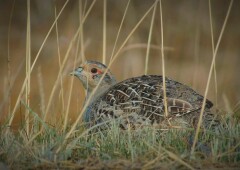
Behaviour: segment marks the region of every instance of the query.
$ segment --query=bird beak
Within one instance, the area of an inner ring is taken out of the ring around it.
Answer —
[[[82,67],[79,67],[77,68],[73,71],[69,74],[75,76],[76,76],[81,74],[83,69]]]

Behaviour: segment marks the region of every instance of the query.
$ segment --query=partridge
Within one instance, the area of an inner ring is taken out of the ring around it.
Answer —
[[[104,74],[104,76],[96,92],[89,103],[83,117],[84,121],[91,126],[105,122],[109,122],[112,120],[116,120],[119,122],[119,126],[123,129],[131,128],[135,129],[144,126],[153,126],[164,127],[168,126],[196,127],[199,118],[203,100],[203,96],[198,93],[186,85],[180,83],[169,78],[165,78],[168,116],[165,116],[164,111],[165,107],[163,93],[163,78],[159,75],[145,75],[138,77],[133,77],[118,83],[117,82],[114,76],[104,64],[94,61],[87,61],[83,64],[74,70],[71,74],[79,78],[87,92],[85,101],[87,101],[90,95],[99,82],[99,81]],[[205,109],[203,115],[203,121],[202,126],[206,128],[217,125],[219,122],[215,119],[215,115],[211,113],[210,109],[213,105],[212,101],[206,100]]]

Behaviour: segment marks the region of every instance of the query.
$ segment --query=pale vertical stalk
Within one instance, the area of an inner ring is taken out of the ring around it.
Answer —
[[[31,72],[39,56],[40,52],[42,49],[46,41],[54,26],[54,25],[61,14],[63,10],[66,6],[69,1],[70,0],[67,0],[60,11],[57,17],[46,36],[35,59],[32,65],[31,70]],[[59,71],[59,74],[62,73],[63,67],[64,66],[66,62],[73,44],[73,43],[77,37],[81,28],[82,27],[79,27],[69,45],[68,49],[62,62],[62,66]],[[20,100],[20,99],[19,95],[18,98],[12,113],[11,118],[9,121],[8,126],[11,126],[15,113],[16,110]],[[84,16],[82,23],[84,23],[86,19],[93,7],[96,2],[96,0],[93,0],[89,8]],[[26,145],[30,144],[40,133],[41,135],[42,129],[43,131],[43,126],[42,126],[39,132],[33,136],[32,137]],[[52,99],[52,97],[50,97],[54,94],[50,94],[50,96],[47,108],[46,109],[45,114],[43,120],[44,123],[46,119],[46,118],[49,108],[49,103]],[[24,89],[23,87],[24,87],[26,83],[26,79],[25,78],[20,94],[22,94]],[[54,86],[58,82],[59,78],[59,75],[58,78],[55,83]],[[72,133],[67,133],[69,134],[73,133],[71,132]],[[75,130],[75,125],[74,128]]]
[[[30,105],[30,83],[31,79],[30,75],[31,71],[31,39],[30,34],[31,36],[30,19],[30,0],[27,0],[27,24],[26,41],[26,72],[27,82],[25,88],[25,102],[29,108]],[[30,120],[29,109],[26,109],[25,115],[26,129],[27,137],[29,134],[29,126]]]
[[[146,55],[145,62],[145,69],[144,74],[147,75],[148,71],[149,58],[150,48],[152,36],[153,25],[155,17],[156,9],[157,5],[157,3],[154,7],[151,21],[149,33],[148,40]]]
[[[69,45],[66,53],[62,62],[62,66],[59,71],[58,75],[51,92],[50,95],[48,103],[46,109],[45,114],[43,120],[45,122],[53,99],[53,97],[57,88],[60,76],[61,75],[63,70],[63,66],[65,65],[67,60],[69,56],[69,54],[76,40],[79,35],[79,33],[82,27],[80,25],[79,27],[71,41]],[[94,0],[90,6],[82,21],[82,25],[84,23],[86,19],[93,7],[96,1],[97,0]],[[43,126],[41,129],[42,130]]]
[[[120,47],[116,53],[113,57],[113,59],[109,62],[108,67],[99,81],[96,87],[91,94],[83,107],[81,112],[75,121],[71,128],[67,133],[65,136],[63,143],[56,149],[56,154],[61,150],[62,146],[64,146],[67,140],[71,135],[74,131],[75,130],[78,123],[82,117],[90,101],[92,100],[93,96],[101,83],[107,72],[108,68],[110,68],[113,63],[125,45],[132,35],[143,21],[150,12],[152,9],[156,4],[156,2],[151,6],[139,21],[132,30],[127,37]]]
[[[42,113],[42,117],[43,117],[45,109],[45,95],[43,85],[43,81],[41,68],[39,65],[38,70],[38,75],[37,73],[38,81],[39,88],[40,100],[40,104],[41,108],[40,108]]]
[[[111,60],[110,58],[111,61],[114,54],[116,47],[116,45],[118,41],[120,33],[124,20],[126,16],[127,11],[131,0],[128,0],[127,6],[126,6],[123,17],[121,21],[121,23],[119,27],[115,42],[113,48],[111,56]]]
[[[55,26],[56,30],[57,46],[58,60],[59,68],[61,68],[61,64],[62,66],[61,61],[60,47],[59,40],[58,27],[58,23],[56,20],[56,24]],[[63,84],[63,79],[61,74],[60,79],[60,92],[59,96],[61,100],[62,111],[66,110],[65,109],[64,97]],[[57,16],[57,10],[55,5],[55,20]]]
[[[68,4],[69,0],[66,0],[66,1],[63,6],[57,17],[53,23],[47,34],[44,39],[34,60],[31,66],[30,73],[32,72],[33,68],[34,68],[37,61],[44,46],[50,34],[54,27],[57,20],[60,16],[63,10],[66,6]],[[16,111],[18,106],[20,102],[21,97],[24,92],[25,87],[27,83],[27,76],[24,80],[24,81],[19,94],[17,98],[17,100],[15,104],[8,123],[8,127],[10,127],[15,116]]]
[[[214,56],[214,50],[215,52],[214,47],[214,37],[213,30],[212,19],[211,0],[209,0],[209,13],[210,21],[211,35],[212,49],[212,53]],[[218,106],[218,97],[217,93],[218,95],[217,80],[216,65],[215,60],[214,62],[214,75],[215,91],[215,104],[217,108]]]
[[[162,2],[161,0],[159,1],[160,5],[160,12],[161,28],[161,50],[162,66],[162,73],[163,83],[163,87],[164,103],[164,109],[165,117],[169,116],[168,115],[168,108],[167,101],[166,90],[165,75],[165,63],[164,54],[163,35],[163,26],[162,11]]]
[[[64,122],[63,131],[65,132],[66,130],[69,117],[69,112],[71,100],[72,94],[74,76],[71,77],[70,88],[70,93],[68,99],[68,101],[65,114]],[[78,55],[79,50],[78,50],[79,48],[80,38],[78,38],[77,47],[75,55],[74,64],[74,68],[75,68]]]
[[[208,92],[210,82],[214,65],[216,59],[216,55],[223,35],[224,29],[225,31],[226,24],[228,20],[231,9],[232,8],[233,0],[231,0],[229,5],[228,9],[223,25],[217,42],[215,50],[213,56],[210,69],[208,76],[208,78],[203,101],[199,118],[195,135],[193,143],[191,150],[191,154],[193,154],[195,150],[195,148],[198,138],[198,136],[202,122],[203,114],[205,107],[206,99]]]
[[[83,11],[80,13],[85,14],[86,12],[87,6],[87,2],[89,1],[85,1],[84,6],[85,7],[81,7]],[[78,1],[80,2],[80,5],[82,5],[82,0]]]
[[[83,0],[79,0],[79,20],[81,21],[79,21],[81,29],[80,30],[79,37],[80,35],[80,43],[81,49],[80,49],[81,51],[82,63],[84,63],[86,59],[85,57],[84,46],[84,41],[83,26],[83,22],[82,22],[84,17],[85,11],[84,13],[86,6],[86,2],[83,10],[82,1]]]
[[[10,16],[8,28],[8,48],[7,52],[8,51],[7,61],[8,75],[8,79],[7,77],[8,81],[7,95],[8,99],[8,115],[10,115],[11,109],[11,85],[12,87],[11,80],[11,66],[10,62],[11,64],[10,48],[10,38],[11,26],[13,13],[15,5],[15,0],[13,2],[13,3]]]
[[[82,42],[83,44],[82,33],[83,24],[82,21],[83,17],[82,10],[82,0],[79,0],[79,18],[80,24],[79,22],[81,30],[82,31],[79,31],[77,44],[76,46],[76,50],[74,62],[74,68],[76,67],[76,63],[79,51],[79,45],[81,42],[81,53],[83,53],[83,49],[82,49],[83,47]],[[70,88],[70,94],[69,94],[67,106],[64,119],[63,131],[65,132],[67,127],[69,116],[69,112],[71,100],[73,88],[73,82],[74,76],[71,77]]]
[[[84,30],[83,25],[83,21],[85,13],[87,2],[86,0],[85,2],[84,9],[82,5],[82,0],[79,0],[79,23],[81,28],[80,29],[80,34],[79,32],[80,39],[80,43],[81,49],[80,47],[81,53],[82,63],[85,63],[86,59],[84,49],[84,33],[82,32],[84,32],[83,28]],[[85,89],[84,88],[85,96],[87,96],[87,90]],[[88,80],[87,82],[87,89],[88,87]]]
[[[103,57],[102,55],[103,59],[103,64],[106,64],[106,25],[107,11],[107,0],[103,0],[103,55],[102,53]]]

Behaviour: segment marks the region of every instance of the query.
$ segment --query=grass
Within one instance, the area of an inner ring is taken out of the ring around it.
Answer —
[[[41,119],[38,119],[36,114],[30,111],[35,116],[34,123],[28,137],[26,131],[26,124],[15,133],[7,132],[7,126],[1,126],[1,135],[0,142],[1,150],[0,161],[14,169],[18,168],[31,169],[47,167],[64,169],[67,168],[95,168],[100,169],[100,167],[111,168],[117,167],[122,168],[130,168],[134,169],[139,168],[149,169],[156,168],[184,169],[205,168],[219,166],[223,169],[228,168],[239,168],[240,154],[240,125],[235,119],[226,121],[224,126],[219,127],[218,131],[209,131],[201,132],[199,136],[199,141],[196,146],[196,152],[191,156],[191,150],[192,142],[190,136],[194,134],[194,129],[157,129],[150,127],[146,127],[142,129],[134,130],[128,130],[124,131],[119,129],[116,123],[111,124],[109,129],[104,131],[97,131],[86,133],[86,129],[79,127],[68,140],[64,147],[56,154],[56,150],[62,143],[65,136],[64,132],[59,130],[60,128],[45,125],[44,131],[31,141],[29,139],[40,131]]]
[[[12,61],[10,46],[10,32],[15,2],[13,4],[9,25],[8,46],[7,81],[7,94],[1,104],[1,112],[6,107],[7,117],[1,120],[0,131],[0,169],[8,167],[12,169],[41,169],[45,168],[56,169],[207,169],[211,168],[220,169],[240,169],[240,145],[239,102],[232,110],[227,98],[223,97],[228,112],[222,111],[223,121],[218,130],[200,130],[201,120],[196,132],[192,128],[173,129],[159,129],[152,127],[145,127],[141,129],[124,131],[119,129],[117,123],[113,122],[109,129],[100,131],[96,127],[86,128],[81,121],[82,115],[86,106],[82,108],[78,104],[84,102],[78,97],[73,100],[74,92],[73,76],[66,89],[65,77],[77,64],[77,59],[85,61],[87,51],[95,51],[95,46],[88,50],[87,43],[88,31],[84,28],[99,3],[103,20],[102,25],[102,39],[100,48],[102,48],[102,60],[105,64],[109,60],[108,66],[109,68],[121,58],[120,56],[134,49],[145,50],[143,62],[145,66],[141,74],[151,73],[153,56],[155,53],[161,60],[161,74],[166,75],[170,71],[166,44],[167,30],[167,22],[164,15],[166,1],[150,1],[146,10],[134,18],[134,0],[129,0],[124,3],[124,11],[116,34],[110,34],[110,28],[108,28],[108,19],[111,14],[111,2],[106,0],[100,2],[95,0],[91,1],[79,0],[78,23],[77,27],[72,34],[72,38],[68,41],[64,55],[61,48],[61,18],[70,1],[64,1],[60,8],[54,7],[54,20],[36,51],[36,56],[32,55],[33,47],[31,16],[31,1],[27,0],[26,52],[24,60],[26,69],[22,82],[14,86],[13,77],[21,77],[14,70],[15,66]],[[214,70],[215,87],[213,91],[217,101],[220,92],[217,80],[217,56],[227,23],[233,1],[231,1],[219,35],[214,37],[211,0],[209,0],[209,9],[211,44],[212,60],[210,70],[208,74],[204,96],[206,100],[210,85],[210,81]],[[56,33],[53,35],[56,40],[56,73],[55,77],[50,76],[50,72],[54,72],[52,68],[47,68],[47,73],[40,67],[36,68],[38,63],[44,67],[41,60],[41,54],[45,49],[55,28]],[[147,43],[129,43],[136,33],[146,25],[148,33],[146,37]],[[129,30],[123,25],[133,20],[137,21]],[[17,128],[13,128],[14,122],[20,113],[20,124]],[[34,94],[40,98],[40,106],[34,106],[37,100],[30,96]],[[72,121],[69,115],[73,112],[78,113]],[[36,77],[38,82],[38,89],[34,90]],[[13,87],[17,89],[17,95],[13,96]],[[126,62],[130,62],[133,56],[129,55]],[[114,43],[109,40],[114,35]],[[214,47],[214,40],[217,36],[217,42]],[[34,69],[38,71],[37,77],[34,73]],[[93,28],[97,25],[94,20]],[[47,84],[51,79],[52,85]],[[141,59],[137,58],[136,64]],[[49,75],[49,79],[43,79]],[[47,91],[44,87],[45,83],[47,87]],[[205,70],[209,70],[207,65]]]

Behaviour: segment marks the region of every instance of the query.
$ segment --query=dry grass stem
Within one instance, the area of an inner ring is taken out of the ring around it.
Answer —
[[[219,47],[219,45],[221,41],[223,33],[226,27],[226,26],[229,16],[232,7],[233,1],[234,0],[231,0],[229,5],[227,13],[219,36],[214,53],[211,64],[210,71],[209,71],[207,83],[204,95],[204,99],[202,105],[201,110],[197,127],[191,151],[192,155],[194,153],[197,141],[198,141],[198,137],[200,130],[201,125],[202,123],[203,113],[205,108],[206,100],[208,92],[210,82],[214,65],[216,59],[216,55]]]
[[[57,17],[52,25],[44,39],[43,43],[42,43],[34,60],[31,66],[30,73],[29,73],[30,75],[32,71],[35,66],[36,63],[39,57],[40,53],[42,50],[49,36],[57,21],[57,20],[60,16],[62,12],[66,6],[69,0],[67,0],[63,6]],[[19,94],[17,98],[17,100],[14,107],[9,120],[8,125],[10,127],[14,118],[16,110],[19,104],[21,96],[22,96],[24,89],[26,85],[28,77],[27,79],[27,76],[24,80],[22,87]]]
[[[131,1],[132,0],[128,0],[128,2],[125,9],[121,22],[121,24],[120,25],[117,33],[115,42],[113,48],[110,60],[111,61],[114,55],[114,54],[116,47],[119,37],[123,24],[124,21],[129,7],[129,5]]]
[[[152,36],[153,27],[155,16],[157,5],[157,3],[154,7],[152,16],[151,21],[149,32],[148,39],[147,48],[145,62],[145,69],[144,74],[147,75],[148,73],[149,58],[150,48]]]
[[[62,64],[61,57],[60,48],[59,39],[58,24],[57,19],[56,21],[57,14],[57,10],[55,5],[54,11],[55,13],[55,18],[56,22],[55,27],[56,25],[55,29],[56,27],[56,33],[57,45],[57,49],[58,59],[59,67],[60,69]],[[60,92],[59,96],[62,104],[61,107],[62,105],[62,110],[65,110],[64,96],[63,83],[63,78],[61,74],[60,79]]]
[[[162,65],[162,69],[163,85],[164,104],[165,108],[164,106],[165,117],[168,117],[168,112],[167,107],[168,109],[167,102],[166,90],[165,75],[165,65],[164,50],[161,50]],[[162,11],[162,2],[161,0],[159,1],[160,5],[160,12],[161,28],[161,46],[162,48],[160,49],[164,49],[163,34],[163,26]]]
[[[69,56],[70,52],[71,51],[74,44],[77,38],[82,27],[83,26],[79,26],[79,27],[71,41],[69,45],[66,53],[64,58],[62,62],[62,67],[60,67],[58,75],[51,92],[48,103],[46,110],[46,113],[43,119],[45,123],[46,118],[50,108],[53,98],[55,92],[58,85],[59,80],[62,73],[64,67]],[[82,24],[84,23],[87,17],[96,1],[97,0],[94,0],[90,6],[86,14],[83,19]]]
[[[79,0],[79,19],[80,27],[81,27],[79,35],[80,39],[80,43],[81,49],[80,48],[81,55],[82,63],[84,63],[86,59],[85,58],[85,54],[84,49],[85,51],[84,44],[84,31],[83,24],[84,26],[83,21],[82,23],[85,13],[87,1],[85,1],[84,9],[83,10],[82,0]]]
[[[102,49],[103,53],[102,55],[103,59],[103,64],[106,64],[106,47],[107,41],[106,43],[107,37],[107,33],[106,35],[107,31],[107,27],[106,23],[107,17],[107,0],[103,0],[103,51]]]
[[[39,93],[40,95],[40,105],[41,109],[40,107],[42,113],[42,117],[44,116],[45,108],[46,107],[45,104],[45,94],[43,85],[43,81],[41,68],[39,65],[38,70],[38,76],[37,74],[38,78]]]
[[[26,106],[30,106],[30,100],[31,82],[31,30],[30,13],[30,0],[27,0],[27,23],[26,46],[26,74],[27,82],[25,88],[25,103],[28,105]],[[28,109],[26,109],[25,114],[26,130],[27,136],[29,135],[30,117],[30,113]]]
[[[152,5],[140,20],[129,34],[119,49],[116,53],[113,58],[110,62],[108,66],[108,67],[99,81],[98,85],[96,87],[91,94],[85,104],[81,112],[75,121],[71,128],[66,135],[62,144],[59,148],[58,148],[56,153],[58,153],[61,149],[61,148],[65,143],[67,140],[72,134],[76,128],[77,125],[82,117],[82,116],[93,97],[102,81],[108,70],[111,66],[113,62],[117,57],[123,47],[124,47],[128,40],[140,24],[146,17],[155,5],[156,2]]]
[[[213,56],[215,52],[214,47],[215,49],[214,40],[213,26],[212,21],[212,11],[211,4],[211,0],[209,0],[209,17],[210,21],[209,19],[210,22],[211,34],[212,50],[212,54]],[[218,89],[217,85],[218,87],[217,83],[218,85],[217,81],[217,77],[216,66],[215,60],[214,62],[214,69],[213,67],[214,75],[215,91],[215,106],[217,109],[218,105],[218,99],[217,101],[218,95]]]

